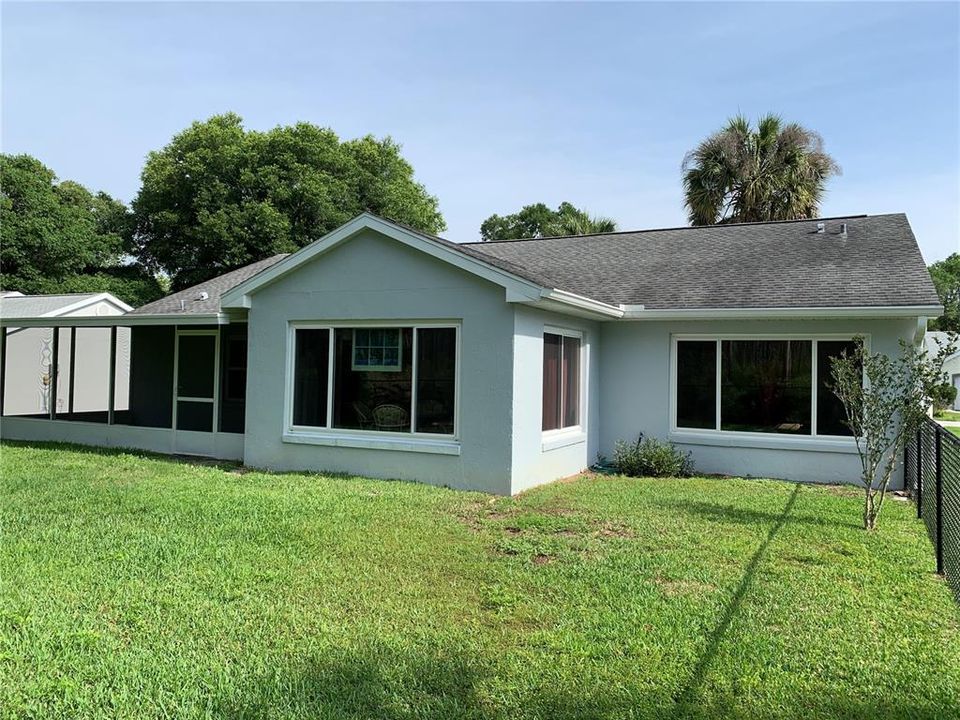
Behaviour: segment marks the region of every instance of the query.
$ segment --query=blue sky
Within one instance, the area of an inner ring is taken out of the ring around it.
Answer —
[[[251,127],[263,129],[302,120],[331,127],[343,137],[390,134],[401,143],[420,180],[438,198],[453,241],[476,240],[482,219],[540,200],[556,206],[563,199],[616,219],[622,229],[684,225],[679,169],[684,153],[738,111],[754,118],[771,110],[818,131],[844,171],[830,186],[823,215],[907,211],[928,262],[960,250],[960,5],[932,4],[446,4],[12,4],[2,4],[2,150],[35,154],[60,175],[128,201],[136,194],[143,158],[192,121],[232,109]]]

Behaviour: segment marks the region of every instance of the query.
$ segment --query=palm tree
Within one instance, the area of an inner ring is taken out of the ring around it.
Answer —
[[[554,218],[548,225],[546,234],[557,236],[588,235],[613,232],[617,230],[617,224],[613,219],[602,216],[592,216],[587,211],[579,209],[567,202],[562,202]]]
[[[729,120],[725,128],[709,137],[685,156],[682,167],[685,202],[690,223],[696,225],[810,218],[817,216],[827,180],[840,172],[839,166],[823,149],[823,140],[818,134],[795,123],[784,124],[780,117],[769,114],[759,120],[755,131],[747,119],[739,115]]]

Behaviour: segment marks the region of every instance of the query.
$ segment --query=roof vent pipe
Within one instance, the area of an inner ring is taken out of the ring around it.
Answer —
[[[825,223],[821,222],[817,222],[817,234],[821,234],[825,233]]]
[[[840,237],[846,239],[848,236],[847,227],[847,223],[841,223],[840,228]]]

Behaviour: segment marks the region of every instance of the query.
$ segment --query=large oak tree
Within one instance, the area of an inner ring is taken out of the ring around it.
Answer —
[[[74,181],[58,181],[56,174],[37,159],[27,155],[0,155],[0,283],[4,290],[15,290],[29,294],[85,292],[111,292],[131,305],[139,305],[162,296],[163,290],[158,280],[136,264],[131,264],[127,254],[131,223],[129,212],[125,205],[102,192],[94,193]]]
[[[278,127],[264,132],[244,129],[240,116],[230,113],[192,124],[161,150],[150,153],[142,173],[142,187],[134,202],[136,255],[151,268],[169,273],[174,289],[182,288],[234,268],[278,253],[298,250],[366,209],[432,234],[446,229],[436,198],[414,179],[412,166],[400,155],[400,147],[392,139],[369,136],[342,142],[332,130],[305,123]]]

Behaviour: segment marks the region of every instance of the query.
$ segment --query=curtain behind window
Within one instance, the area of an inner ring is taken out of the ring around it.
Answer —
[[[562,346],[562,338],[558,335],[546,333],[543,339],[543,404],[542,427],[544,431],[558,429],[561,423],[560,410],[560,382]]]

